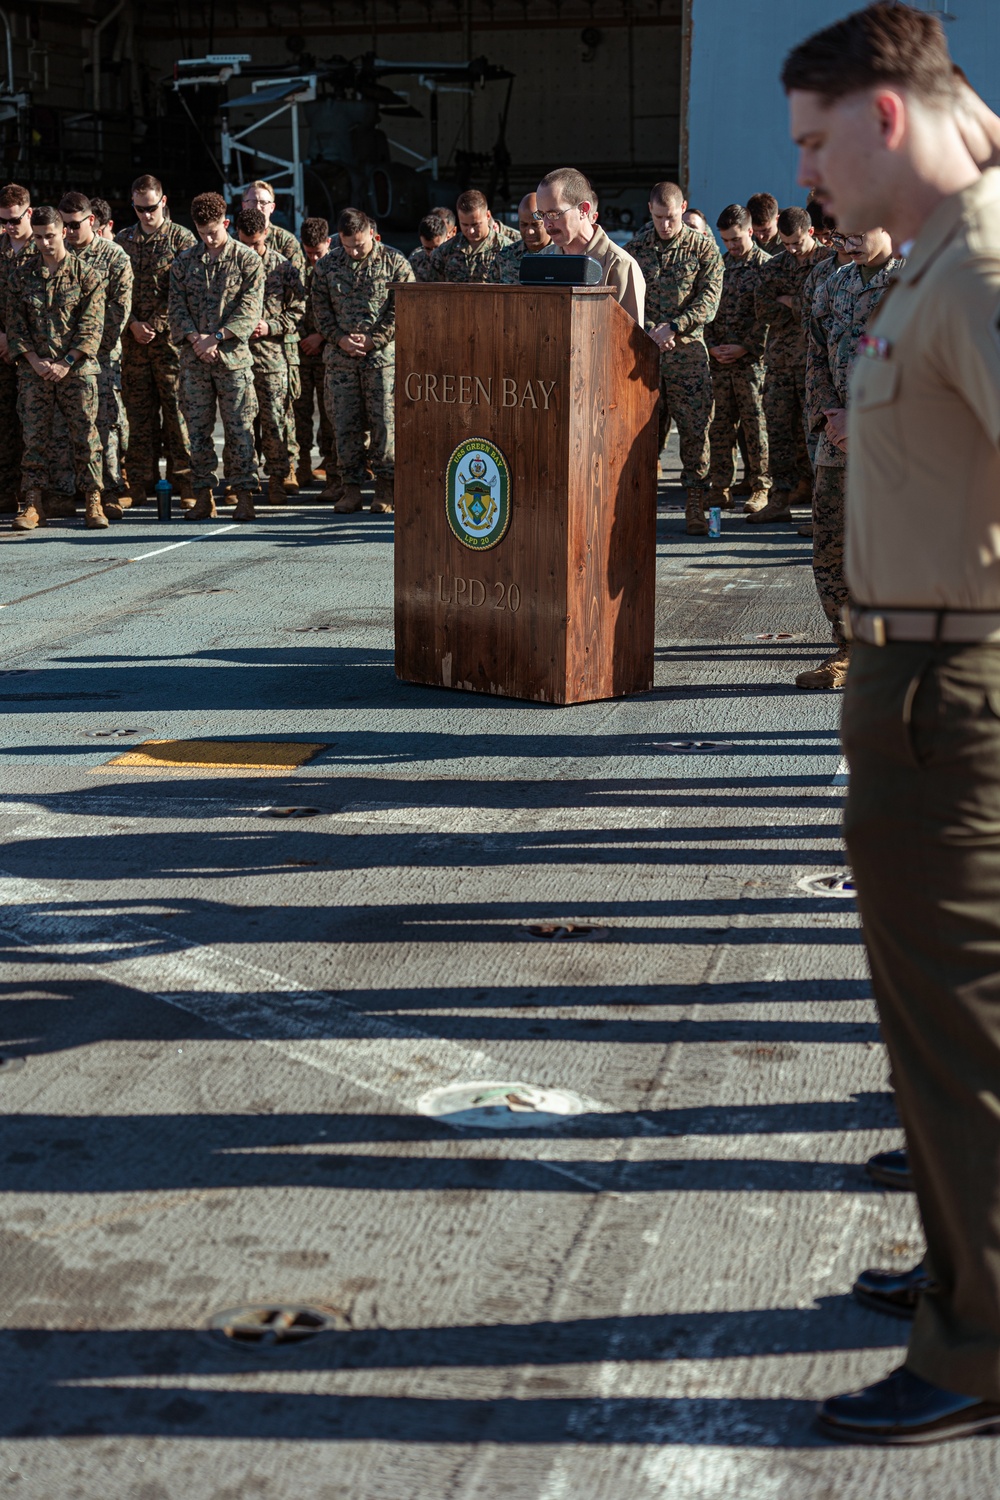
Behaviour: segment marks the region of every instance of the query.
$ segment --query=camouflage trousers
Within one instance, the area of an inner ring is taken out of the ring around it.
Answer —
[[[301,393],[300,365],[296,364],[288,364],[287,371],[288,376],[286,404],[286,443],[291,472],[295,472],[299,468],[300,458],[300,451],[296,428],[295,413],[295,403]]]
[[[337,453],[344,482],[349,485],[364,485],[366,463],[377,476],[392,478],[394,473],[394,366],[390,364],[370,364],[366,358],[339,363],[327,362],[324,387],[326,408],[334,429]],[[370,447],[365,451],[365,431],[370,432]]]
[[[804,372],[800,369],[769,368],[765,376],[763,397],[769,446],[770,466],[774,489],[793,490],[801,479],[812,483],[812,469],[806,443],[804,401]]]
[[[288,368],[281,370],[254,370],[253,380],[259,415],[259,446],[266,462],[266,471],[269,477],[286,477],[290,471],[288,404],[289,393]]]
[[[257,409],[252,368],[230,368],[219,362],[210,364],[193,357],[185,359],[180,368],[180,406],[190,438],[192,483],[195,490],[212,489],[217,477],[217,457],[214,441],[214,431],[217,409],[224,431],[223,464],[225,481],[235,489],[255,490],[257,479],[253,430]]]
[[[314,439],[314,409],[318,403],[319,412],[319,450],[323,465],[327,472],[328,482],[332,480],[337,470],[336,446],[332,424],[328,415],[324,399],[324,363],[321,357],[302,356],[299,368],[300,382],[300,393],[294,402],[294,423],[301,465],[310,466]]]
[[[702,488],[707,481],[709,473],[709,431],[713,414],[713,384],[706,346],[701,341],[677,346],[660,357],[659,452],[664,448],[672,421],[677,424],[682,471],[682,485],[686,488]]]
[[[23,361],[18,364],[18,409],[23,433],[24,451],[22,470],[24,489],[50,488],[61,464],[61,454],[55,435],[55,414],[60,411],[65,421],[65,437],[60,441],[63,452],[67,439],[73,456],[75,486],[85,494],[102,489],[102,453],[96,425],[98,401],[96,376],[72,371],[59,381],[43,380]]]
[[[846,468],[818,465],[816,470],[813,503],[813,571],[821,605],[832,626],[834,640],[839,644],[846,644],[846,638],[841,619],[842,608],[849,598],[844,571]]]
[[[23,451],[20,420],[18,416],[18,383],[17,366],[0,359],[0,498],[10,498],[16,495],[21,487],[21,474]]]
[[[179,402],[179,350],[160,333],[149,345],[140,345],[126,328],[122,343],[122,392],[129,425],[129,450],[128,465],[130,483],[151,493],[159,474],[161,443],[161,419],[167,457],[167,472],[174,479],[191,470],[188,435]]]
[[[763,405],[764,372],[760,365],[744,360],[733,366],[714,365],[712,371],[715,411],[710,430],[711,463],[710,478],[712,485],[727,489],[734,483],[734,440],[742,436],[746,475],[754,489],[767,489],[770,483],[768,438]]]
[[[103,454],[103,493],[110,498],[118,497],[124,490],[123,466],[129,438],[128,422],[121,395],[121,370],[117,365],[102,366],[97,376],[98,407],[96,424]],[[70,497],[76,489],[64,417],[61,412],[56,412],[53,429],[57,452],[61,461],[50,476],[49,488]]]

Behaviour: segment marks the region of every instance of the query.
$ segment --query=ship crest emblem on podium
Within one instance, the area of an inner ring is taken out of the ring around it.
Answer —
[[[498,544],[506,533],[511,517],[509,466],[502,452],[488,440],[476,438],[464,441],[455,448],[449,460],[446,481],[446,511],[451,531],[462,544],[474,550],[486,550]]]

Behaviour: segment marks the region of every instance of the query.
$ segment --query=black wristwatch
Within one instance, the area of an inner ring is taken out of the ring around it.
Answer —
[[[677,323],[673,321],[670,321],[668,326],[675,335],[679,335],[679,328]]]
[[[74,366],[77,360],[77,355],[71,351],[63,356],[64,361],[67,366],[71,368]]]

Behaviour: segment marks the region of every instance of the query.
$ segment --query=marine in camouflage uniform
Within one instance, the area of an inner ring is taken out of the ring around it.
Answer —
[[[249,495],[257,486],[253,425],[257,410],[249,339],[262,315],[265,275],[261,256],[230,238],[214,259],[204,244],[196,243],[178,256],[170,268],[169,323],[171,337],[180,347],[180,400],[190,435],[193,483],[198,503],[188,516],[199,521],[215,515],[211,492],[217,476],[217,460],[213,435],[217,407],[224,431],[223,461],[226,481],[246,504],[237,506],[238,519],[253,519]],[[229,336],[217,344],[218,358],[211,363],[198,357],[189,341],[192,334],[216,334],[225,328]]]
[[[13,524],[19,529],[29,529],[45,519],[39,492],[50,485],[59,457],[52,432],[56,409],[62,412],[73,454],[76,484],[91,504],[99,505],[102,476],[101,446],[96,429],[98,354],[105,320],[105,290],[103,276],[92,262],[67,252],[56,268],[49,268],[38,253],[25,263],[7,300],[9,352],[17,360],[19,413],[24,441],[22,477],[27,511],[35,510],[37,519],[23,526],[20,513]],[[41,359],[61,361],[74,349],[82,355],[59,381],[46,380],[32,369],[25,355],[30,350]]]
[[[410,265],[413,270],[415,279],[420,282],[425,282],[433,279],[430,270],[430,253],[421,244],[409,256]]]
[[[285,499],[280,483],[291,470],[288,444],[289,350],[297,354],[298,329],[305,307],[305,291],[299,271],[293,262],[273,249],[266,249],[261,261],[264,273],[263,320],[267,325],[268,333],[250,338],[254,384],[259,412],[261,443],[270,481],[269,498],[273,503]]]
[[[704,329],[707,348],[729,344],[745,347],[747,354],[733,364],[711,363],[715,410],[710,430],[710,480],[713,491],[729,491],[735,479],[734,440],[740,430],[745,441],[747,477],[754,496],[766,491],[770,485],[767,429],[763,404],[763,338],[756,314],[756,292],[762,267],[767,263],[768,255],[755,243],[741,260],[728,253],[723,256],[724,276],[717,317]]]
[[[801,301],[803,330],[806,343],[806,369],[804,406],[807,448],[812,466],[815,472],[818,431],[810,395],[810,364],[818,356],[825,362],[825,344],[817,349],[811,330],[811,312],[818,289],[829,276],[838,274],[847,266],[853,264],[851,257],[840,258],[840,254],[833,254],[816,261],[804,283]]]
[[[69,246],[70,252],[88,260],[96,267],[105,284],[106,304],[104,328],[97,356],[99,367],[97,378],[98,406],[96,422],[103,453],[103,492],[106,500],[117,503],[126,489],[123,467],[129,439],[128,421],[121,393],[122,333],[129,321],[133,283],[132,261],[121,246],[96,235],[83,247]],[[67,462],[68,453],[64,451],[63,463],[56,468],[51,481],[52,490],[72,500],[74,486],[72,471]],[[67,435],[61,412],[56,414],[53,432],[57,449]]]
[[[818,245],[811,255],[798,257],[785,250],[773,256],[761,270],[756,295],[756,311],[762,330],[766,330],[764,400],[773,487],[770,509],[787,505],[789,493],[799,488],[800,493],[812,487],[812,469],[806,443],[804,410],[806,350],[802,325],[803,287],[812,269],[827,253]],[[777,299],[783,295],[793,299],[791,308]]]
[[[300,341],[318,333],[313,318],[311,302],[311,285],[314,268],[307,260],[305,278],[305,307],[299,328],[299,355],[300,393],[294,403],[294,415],[300,465],[304,471],[310,469],[314,437],[314,413],[318,406],[319,420],[319,450],[327,481],[322,498],[340,499],[342,483],[332,422],[327,410],[324,391],[325,364],[323,352],[311,356],[302,349]]]
[[[301,394],[301,379],[297,339],[287,341],[286,350],[288,369],[288,383],[286,436],[290,473],[293,477],[300,463],[300,452],[295,421],[295,402]],[[267,247],[276,251],[295,266],[304,285],[307,266],[305,255],[296,236],[288,230],[269,221],[267,236]]]
[[[661,352],[660,371],[659,452],[663,449],[673,420],[678,426],[684,488],[700,493],[708,480],[710,463],[709,430],[713,413],[713,384],[705,338],[705,325],[716,317],[723,288],[723,261],[713,238],[684,226],[671,239],[661,239],[653,224],[641,230],[626,248],[641,266],[646,285],[644,326],[648,332],[665,322],[676,326],[674,349]]]
[[[146,322],[157,334],[150,344],[140,344],[127,327],[122,338],[122,393],[129,424],[129,486],[134,500],[152,491],[158,477],[162,426],[167,456],[167,472],[185,499],[192,495],[188,435],[179,402],[180,353],[168,330],[168,301],[170,268],[176,256],[197,243],[193,233],[169,219],[147,235],[138,223],[118,233],[117,242],[131,258],[134,279],[130,322]]]
[[[494,219],[489,233],[473,246],[460,231],[433,250],[428,259],[429,274],[424,279],[436,282],[467,283],[484,283],[491,280],[491,272],[494,262],[505,248],[515,243],[522,244],[518,231]]]
[[[360,509],[366,462],[364,436],[366,429],[372,435],[367,460],[376,475],[375,509],[392,509],[394,468],[395,284],[416,280],[410,263],[402,253],[375,240],[371,251],[361,260],[354,260],[338,245],[315,265],[311,285],[311,305],[314,324],[324,338],[326,406],[334,427],[339,461],[347,493],[336,505],[344,511]],[[338,340],[356,332],[365,335],[374,347],[362,356],[353,356],[341,348]]]
[[[841,613],[849,595],[844,576],[844,507],[847,456],[826,434],[826,410],[846,410],[850,375],[862,339],[902,261],[892,257],[875,271],[852,262],[821,281],[814,295],[809,316],[808,401],[811,423],[818,436],[814,507],[813,568],[819,599],[838,647],[847,648]]]
[[[18,375],[15,361],[9,357],[0,359],[0,483],[0,506],[8,512],[17,510],[16,498],[21,487],[21,471],[23,456],[23,445],[20,420],[17,407],[18,393]],[[29,239],[17,255],[13,252],[9,231],[3,229],[0,241],[0,329],[6,334],[8,330],[8,298],[13,295],[19,271],[36,252],[33,240]]]

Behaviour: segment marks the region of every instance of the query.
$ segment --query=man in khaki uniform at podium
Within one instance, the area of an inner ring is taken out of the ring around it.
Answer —
[[[600,262],[603,272],[603,284],[612,287],[620,304],[641,327],[644,319],[645,283],[641,269],[633,257],[614,243],[592,217],[597,208],[596,194],[585,175],[573,168],[561,168],[548,173],[538,185],[535,217],[543,223],[553,243],[540,254],[558,253],[591,256]]]
[[[825,1433],[854,1442],[923,1443],[995,1428],[1000,1421],[1000,171],[980,171],[993,149],[955,76],[939,20],[905,5],[876,4],[812,37],[790,53],[783,71],[803,185],[814,187],[825,211],[846,227],[883,224],[905,262],[861,341],[851,375],[847,433],[847,575],[853,643],[844,701],[843,740],[851,772],[844,828],[875,990],[927,1242],[927,1287],[920,1294],[904,1366],[869,1388],[825,1400],[818,1416]]]

